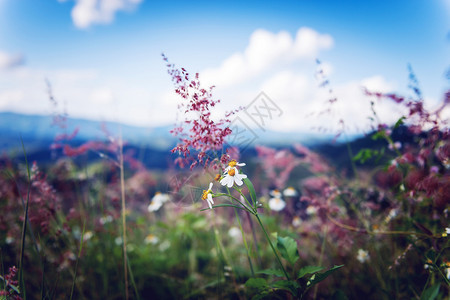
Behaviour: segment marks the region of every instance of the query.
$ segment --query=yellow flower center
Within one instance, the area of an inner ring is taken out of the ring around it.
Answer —
[[[206,200],[209,193],[211,193],[211,190],[204,190],[202,196],[202,200]]]
[[[227,164],[231,167],[235,167],[237,164],[236,160],[232,160]]]
[[[230,176],[234,176],[235,174],[235,169],[230,169],[228,172],[228,173]]]

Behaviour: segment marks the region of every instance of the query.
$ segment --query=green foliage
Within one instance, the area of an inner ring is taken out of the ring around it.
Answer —
[[[302,268],[298,271],[297,279],[303,278],[305,275],[309,274],[313,274],[320,271],[324,269],[324,267],[316,266],[307,266]]]
[[[353,157],[353,161],[356,161],[361,163],[362,164],[363,164],[372,159],[374,159],[378,160],[383,156],[385,152],[384,148],[383,148],[379,150],[373,149],[369,149],[366,148],[362,149]]]
[[[330,275],[340,268],[344,266],[342,265],[338,265],[340,266],[335,266],[327,271],[322,273],[320,273],[318,272],[313,274],[307,283],[308,286],[312,286],[322,281],[328,277]]]
[[[264,269],[266,270],[262,270],[255,273],[258,274],[263,274],[273,276],[279,277],[283,277],[284,276],[284,272],[282,270],[274,269]]]
[[[299,255],[297,249],[297,244],[295,240],[289,237],[282,237],[278,236],[277,239],[277,248],[283,258],[287,260],[291,265],[294,265],[299,258]]]
[[[296,281],[286,280],[281,280],[274,282],[272,285],[272,287],[284,290],[288,292],[297,298],[298,298],[298,292],[301,287]]]
[[[254,207],[256,207],[257,199],[256,193],[254,187],[252,183],[248,178],[244,178],[243,181],[246,186],[247,187],[250,194],[251,199]]]
[[[268,289],[269,286],[268,285],[265,279],[261,278],[251,278],[246,281],[245,286],[250,290],[248,291],[252,294],[255,293],[259,293]]]
[[[438,284],[434,284],[434,285],[430,287],[425,290],[420,298],[420,300],[434,300],[438,296],[440,287],[440,286],[439,282]]]
[[[406,119],[406,117],[405,116],[401,116],[403,117],[399,118],[393,127],[395,129],[399,128],[400,126],[404,124],[404,122]]]

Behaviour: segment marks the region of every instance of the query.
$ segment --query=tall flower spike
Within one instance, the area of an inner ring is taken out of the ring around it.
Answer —
[[[212,206],[214,203],[212,196],[212,190],[213,183],[211,182],[209,186],[208,190],[204,190],[202,196],[202,200],[206,200],[210,209],[212,209]]]
[[[229,170],[227,166],[226,173],[225,171],[224,176],[225,177],[220,180],[221,185],[226,186],[229,188],[231,188],[235,182],[240,187],[243,183],[242,179],[247,178],[247,175],[240,173],[239,172],[236,167],[231,167]]]

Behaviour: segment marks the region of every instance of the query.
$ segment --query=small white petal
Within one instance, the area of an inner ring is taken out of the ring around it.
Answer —
[[[230,188],[233,186],[234,182],[233,176],[232,178],[231,175],[228,181],[227,186]]]

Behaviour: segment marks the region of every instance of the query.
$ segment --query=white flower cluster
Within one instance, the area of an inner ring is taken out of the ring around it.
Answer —
[[[240,187],[243,183],[243,179],[248,177],[244,174],[239,172],[237,166],[241,167],[247,165],[244,163],[240,163],[235,160],[231,160],[228,164],[224,171],[223,175],[221,176],[220,183],[222,186],[226,186],[230,189],[235,184]],[[213,183],[211,182],[208,189],[203,191],[202,196],[202,200],[206,200],[210,209],[212,209],[212,205],[214,204],[213,197],[212,186],[213,188]]]
[[[233,160],[229,162],[228,166],[224,171],[223,177],[220,181],[220,183],[224,186],[228,186],[226,187],[231,188],[234,184],[235,182],[240,187],[243,183],[242,179],[247,178],[247,175],[241,173],[240,174],[238,169],[236,166],[242,167],[241,166],[247,165],[244,163],[239,163],[234,160]]]

